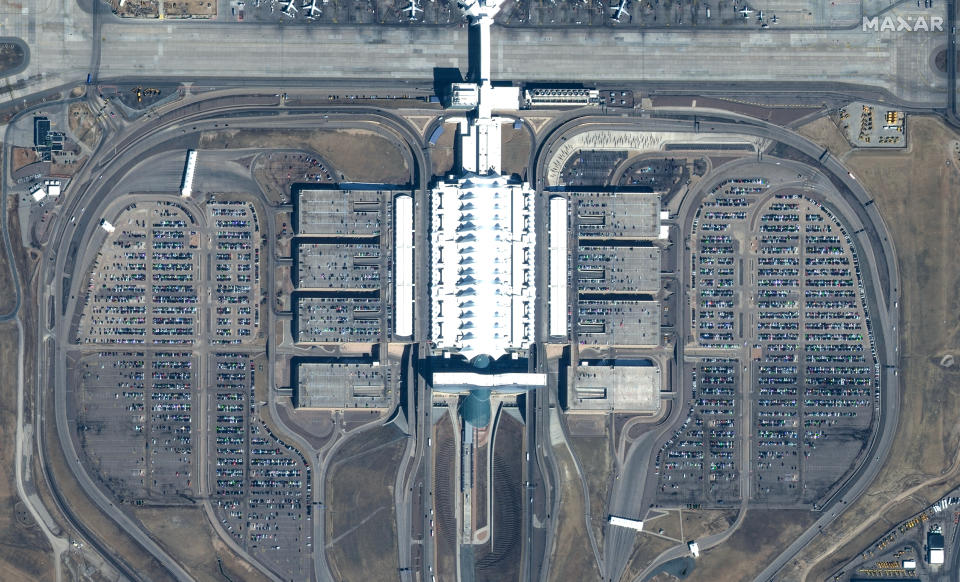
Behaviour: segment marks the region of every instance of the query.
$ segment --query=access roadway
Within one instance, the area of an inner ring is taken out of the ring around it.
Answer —
[[[849,172],[823,148],[787,129],[750,118],[722,112],[710,112],[710,121],[695,122],[691,111],[673,111],[672,115],[691,119],[662,119],[658,118],[622,119],[607,117],[571,117],[564,126],[556,127],[542,143],[543,160],[551,159],[553,149],[572,134],[593,129],[617,129],[631,131],[678,131],[706,133],[736,133],[757,136],[788,145],[818,161],[822,170],[841,186],[844,200],[834,202],[845,204],[847,221],[854,219],[865,227],[856,236],[861,258],[866,260],[865,271],[870,273],[874,295],[872,314],[879,355],[883,364],[897,361],[897,354],[895,327],[899,317],[899,274],[894,247],[885,225],[869,195]],[[879,436],[872,442],[861,466],[834,497],[823,516],[773,562],[757,580],[769,579],[842,511],[842,507],[856,500],[875,478],[891,447],[899,412],[899,385],[896,370],[883,365],[882,400]],[[617,550],[607,549],[611,543],[605,544],[605,555],[615,563],[625,564],[632,548],[633,538],[633,533],[623,539]],[[665,561],[686,554],[686,546],[679,546],[664,553],[645,571],[650,572]],[[628,463],[624,476],[641,477],[650,461],[648,456],[638,458],[639,464]],[[611,511],[635,509],[639,512],[642,507],[621,507],[611,503]],[[610,571],[611,563],[601,569],[608,575],[615,575],[617,570]],[[720,540],[718,536],[703,542],[714,543]],[[610,499],[617,501],[616,487]],[[637,484],[628,480],[623,487]],[[679,413],[674,421],[679,424]],[[543,176],[542,167],[538,175]]]
[[[54,557],[58,559],[64,542],[45,522],[50,513],[45,509],[41,510],[32,506],[35,496],[33,483],[24,479],[22,466],[27,462],[34,447],[41,461],[40,467],[54,503],[81,541],[89,542],[99,556],[117,572],[131,579],[136,579],[135,571],[124,561],[109,550],[86,526],[77,516],[72,507],[63,498],[45,457],[43,421],[46,398],[42,387],[49,385],[50,379],[45,377],[51,363],[43,359],[49,357],[53,350],[52,331],[47,325],[56,318],[48,312],[49,304],[40,296],[38,300],[36,340],[39,362],[36,383],[37,388],[33,405],[35,421],[33,432],[36,442],[26,442],[23,425],[26,412],[24,402],[25,381],[21,373],[18,380],[18,409],[16,475],[18,492],[54,549]],[[19,275],[10,244],[8,221],[6,217],[9,177],[6,163],[2,171],[3,222],[2,226],[4,243],[12,275],[15,304],[10,312],[0,317],[2,321],[16,320],[21,347],[18,366],[22,369],[24,353],[22,345],[25,340],[20,311],[23,301]],[[58,563],[56,567],[57,580],[62,577],[62,566]],[[29,114],[32,109],[27,109],[23,114]],[[6,131],[10,133],[11,123]]]
[[[164,142],[167,148],[184,149],[189,143],[181,132],[178,123],[196,121],[188,117],[163,124],[154,119],[155,127],[149,131],[131,132],[131,139],[117,138],[108,166],[93,164],[87,167],[86,186],[82,186],[84,176],[77,177],[78,193],[72,197],[65,216],[81,217],[79,221],[61,226],[44,258],[53,260],[53,249],[62,250],[60,245],[72,239],[69,253],[58,252],[56,264],[44,261],[48,269],[46,278],[47,286],[41,296],[57,296],[57,314],[62,313],[71,294],[70,288],[76,285],[67,265],[76,266],[85,262],[77,259],[77,251],[85,246],[84,242],[99,217],[98,208],[110,190],[103,185],[116,183],[115,179],[131,170],[137,161],[157,152]],[[163,563],[170,564],[175,575],[186,580],[186,575],[178,565],[126,518],[124,514],[99,492],[79,464],[79,458],[74,454],[71,458],[74,471],[87,492],[95,501],[149,551]],[[68,451],[72,451],[65,415],[64,386],[58,382],[58,425],[61,435],[61,446]],[[303,118],[290,119],[289,124],[280,123],[274,118],[267,121],[254,119],[249,121],[255,126],[257,121],[264,126],[302,127]],[[332,128],[341,125],[334,113],[316,117],[313,123],[326,124]],[[225,125],[225,120],[198,122],[198,130]],[[323,551],[313,552],[318,560],[317,572],[326,572]],[[222,113],[215,100],[212,108],[197,118]],[[322,496],[323,471],[317,471],[317,495]],[[56,273],[64,274],[62,293],[55,292],[59,279]],[[322,528],[317,527],[316,546],[322,548]],[[64,346],[67,339],[65,326],[60,332],[60,339]],[[64,369],[58,369],[58,381],[63,382]],[[69,310],[63,321],[70,322],[72,314]],[[359,112],[351,112],[350,118],[355,121]],[[322,523],[322,510],[315,523]],[[390,123],[381,115],[380,124]],[[329,575],[319,575],[318,579],[329,579]],[[94,179],[90,173],[103,172]],[[234,126],[244,125],[232,119]],[[277,419],[276,410],[272,409],[273,416]]]
[[[774,135],[785,131],[780,128],[772,127],[763,127],[762,124],[752,124],[746,124],[742,123],[720,124],[710,124],[704,123],[700,124],[700,131],[733,132],[743,132],[750,128],[748,132],[761,134]],[[657,120],[644,120],[633,120],[628,125],[634,129],[655,129],[660,128],[674,130],[682,128],[688,130],[692,130],[694,126],[693,122],[687,121]],[[116,145],[114,154],[118,157],[123,157],[130,153],[122,148],[128,148],[136,142],[143,140],[146,136],[142,134],[138,135],[131,134],[125,140],[121,138],[114,142]],[[185,116],[181,117],[174,121],[166,119],[162,116],[159,116],[153,121],[162,127],[161,121],[166,122],[171,124],[188,122],[192,118]],[[77,214],[77,205],[82,209],[87,205],[79,201],[84,199],[81,195],[73,199],[73,205],[70,212],[66,214],[67,216]],[[88,221],[96,218],[89,212],[81,215],[81,223],[83,226],[78,225],[77,230],[82,230],[89,227]],[[224,114],[233,108],[225,105],[222,107],[218,107],[220,114]],[[56,240],[64,242],[75,237],[65,236],[62,233]],[[827,157],[824,162],[828,164],[832,163],[838,166],[842,169],[838,162]],[[590,119],[579,119],[576,124],[590,123]],[[203,113],[195,113],[196,117],[201,119],[208,115]],[[316,547],[322,547],[320,538],[315,538]],[[611,122],[611,117],[599,118],[605,123]],[[175,131],[170,131],[172,125],[166,128],[168,137]],[[237,117],[229,118],[230,123],[237,123]],[[71,256],[70,252],[66,253],[60,253],[61,257]],[[264,105],[255,105],[250,109],[262,108]],[[62,248],[59,244],[50,246],[50,248]],[[58,293],[54,293],[52,288],[48,290],[54,295],[61,295]],[[822,152],[814,151],[810,154],[818,155]],[[219,120],[222,123],[227,123],[227,118]],[[539,459],[544,463],[548,462],[546,458]],[[787,143],[790,139],[778,139]],[[87,180],[93,180],[92,176],[87,176]],[[892,253],[886,253],[888,257],[892,257]],[[92,165],[91,168],[97,168],[100,166]],[[48,281],[52,282],[53,277],[49,277]],[[543,399],[545,408],[547,399]],[[71,244],[71,249],[77,248]],[[230,111],[231,115],[237,112]],[[202,111],[202,106],[197,110]],[[79,242],[75,238],[73,242]],[[798,139],[802,140],[798,135]],[[805,148],[797,148],[802,150]],[[542,440],[538,442],[546,442]],[[852,181],[857,186],[859,185]]]

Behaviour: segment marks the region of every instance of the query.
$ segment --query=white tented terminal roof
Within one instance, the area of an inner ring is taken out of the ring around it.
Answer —
[[[394,231],[395,235],[395,309],[395,335],[402,337],[413,336],[413,236],[413,201],[411,195],[402,194],[395,197]]]
[[[462,120],[460,128],[460,138],[462,169],[466,172],[470,172],[482,175],[486,175],[490,173],[499,174],[501,169],[501,155],[502,139],[501,124],[503,120],[499,118],[491,119]]]
[[[535,243],[534,220],[534,192],[528,185],[515,182],[501,176],[483,176],[467,173],[457,181],[442,183],[432,192],[431,260],[432,264],[432,340],[439,349],[455,349],[469,359],[482,354],[497,358],[511,349],[527,348],[533,342]]]
[[[549,315],[550,313],[549,336],[566,336],[568,311],[567,298],[567,238],[568,232],[567,201],[563,196],[552,196],[550,200],[549,265]]]

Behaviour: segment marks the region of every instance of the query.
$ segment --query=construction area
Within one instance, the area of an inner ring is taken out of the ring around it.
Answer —
[[[838,125],[852,146],[863,148],[906,148],[906,113],[900,110],[868,103],[854,102],[840,109],[837,118]]]

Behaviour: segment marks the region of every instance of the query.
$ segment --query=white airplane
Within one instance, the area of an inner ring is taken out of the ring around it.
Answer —
[[[305,10],[307,19],[311,19],[312,20],[319,16],[322,12],[321,7],[317,5],[318,0],[305,0],[303,4],[301,5],[301,9]]]
[[[423,12],[423,9],[419,7],[418,0],[411,0],[409,5],[403,9],[403,12],[407,12],[410,20],[416,20],[418,12]]]
[[[289,17],[294,18],[298,10],[293,0],[280,0],[281,8],[281,12],[285,15]]]
[[[742,18],[747,18],[752,12],[753,14],[753,10],[748,7],[744,7],[744,8],[739,11],[739,13],[744,17]]]
[[[620,0],[618,6],[610,9],[614,11],[610,18],[616,22],[620,22],[621,17],[625,15],[629,16],[629,13],[626,9],[629,0]]]
[[[758,21],[762,21],[763,19],[763,12],[761,9],[758,13],[757,19]]]

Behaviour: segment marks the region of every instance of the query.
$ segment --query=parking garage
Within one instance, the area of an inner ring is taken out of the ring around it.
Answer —
[[[351,408],[386,409],[390,404],[398,369],[396,365],[385,364],[371,358],[344,358],[321,360],[302,360],[294,363],[294,376],[292,382],[294,389],[294,406],[299,409],[336,409]]]

